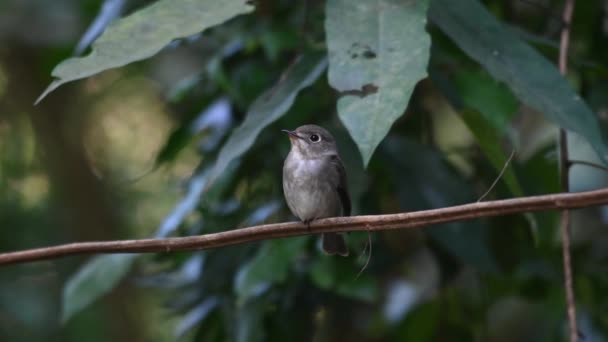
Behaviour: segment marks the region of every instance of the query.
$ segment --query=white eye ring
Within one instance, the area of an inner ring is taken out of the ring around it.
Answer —
[[[313,135],[310,135],[309,139],[314,143],[320,142],[321,141],[321,137],[320,136],[316,134],[311,134]]]

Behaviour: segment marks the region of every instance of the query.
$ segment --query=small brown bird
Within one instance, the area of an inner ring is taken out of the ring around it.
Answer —
[[[350,216],[351,204],[347,187],[346,172],[338,153],[338,149],[334,138],[328,131],[321,127],[314,125],[303,125],[294,131],[284,130],[289,136],[291,143],[291,149],[284,163],[283,172],[283,188],[286,201],[292,213],[302,221],[307,224],[316,219],[341,216]],[[349,252],[343,233],[323,233],[322,238],[322,247],[325,252],[332,255],[348,256]]]

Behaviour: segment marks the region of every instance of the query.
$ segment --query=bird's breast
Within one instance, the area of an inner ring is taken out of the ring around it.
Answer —
[[[318,159],[300,159],[289,155],[284,165],[283,176],[283,184],[285,197],[288,205],[292,212],[303,221],[320,218],[338,216],[341,214],[341,209],[340,202],[331,177],[327,174],[329,165],[326,161]]]

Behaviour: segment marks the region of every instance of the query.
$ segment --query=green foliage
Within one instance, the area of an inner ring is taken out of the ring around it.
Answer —
[[[281,131],[312,123],[324,126],[335,135],[347,173],[354,215],[373,215],[430,209],[475,202],[490,189],[484,200],[559,192],[555,139],[558,126],[569,129],[571,158],[597,162],[606,161],[607,146],[603,136],[608,105],[605,77],[608,40],[595,13],[603,13],[600,2],[576,2],[568,78],[562,77],[555,67],[559,30],[558,7],[541,10],[525,1],[430,0],[222,1],[200,0],[126,1],[124,17],[109,25],[85,57],[68,57],[83,28],[64,19],[61,30],[37,29],[41,23],[0,31],[0,39],[11,36],[0,56],[0,118],[0,218],[2,251],[77,241],[199,235],[259,224],[294,220],[284,202],[280,172],[290,143]],[[107,255],[0,270],[0,314],[12,319],[0,324],[0,335],[8,340],[113,340],[272,341],[405,340],[428,341],[563,341],[565,315],[557,213],[549,212],[450,223],[419,229],[348,233],[349,258],[327,257],[320,252],[318,236],[270,240],[205,251],[151,255]],[[608,249],[605,208],[572,211],[574,273],[582,333],[591,339],[604,340],[608,336],[605,264]],[[50,7],[77,23],[93,21],[95,10],[113,1],[31,2],[25,11],[21,0],[7,0],[0,7],[0,21],[8,27],[33,13],[47,13]],[[575,164],[570,175],[572,189],[608,186],[608,176]],[[57,78],[40,98],[66,82],[91,77],[54,92],[33,111],[31,101],[43,86],[41,66],[66,57],[51,73]],[[495,186],[491,187],[514,148],[515,156]],[[47,38],[66,30],[72,35]],[[33,43],[32,36],[49,41]],[[140,179],[134,176],[153,168]]]
[[[74,315],[90,304],[99,297],[105,294],[117,285],[117,284],[127,273],[130,269],[136,255],[130,254],[110,254],[96,257],[88,263],[83,266],[65,285],[63,296],[63,304],[61,318],[63,322],[67,321]]]
[[[417,82],[426,76],[426,68],[428,63],[430,46],[430,38],[425,30],[428,1],[371,1],[328,0],[326,8],[326,16],[327,46],[330,64],[328,76],[330,84],[342,94],[337,103],[338,115],[358,146],[365,166],[367,166],[376,148],[387,134],[393,124],[405,111],[411,95]]]
[[[559,73],[556,67],[498,22],[477,0],[467,0],[456,2],[448,0],[435,0],[430,11],[431,18],[441,29],[446,34],[472,58],[478,62],[496,79],[505,83],[522,102],[542,113],[557,125],[577,133],[586,138],[604,162],[608,164],[608,145],[604,139],[595,115],[564,78]]]
[[[252,297],[258,296],[267,290],[272,284],[285,282],[292,264],[295,260],[302,252],[305,246],[306,238],[300,237],[284,241],[269,241],[265,243],[251,260],[241,267],[236,276],[235,285],[235,291],[238,297],[238,301],[243,302]]]
[[[251,147],[259,133],[267,126],[278,119],[287,112],[292,105],[296,96],[302,89],[311,85],[325,69],[327,63],[324,57],[317,53],[303,56],[287,69],[279,82],[264,93],[252,104],[243,123],[234,131],[220,151],[215,165],[211,172],[210,183],[223,173],[228,164]]]
[[[52,75],[58,79],[52,82],[37,100],[38,103],[49,93],[65,83],[94,75],[105,70],[122,66],[154,55],[173,40],[190,36],[210,27],[217,25],[237,15],[250,12],[253,8],[240,0],[231,0],[223,1],[220,7],[214,0],[161,0],[109,26],[107,31],[94,42],[91,53],[85,57],[78,57],[67,59],[54,69]]]

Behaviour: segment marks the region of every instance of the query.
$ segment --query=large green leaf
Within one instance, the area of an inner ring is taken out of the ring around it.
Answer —
[[[299,91],[315,82],[328,65],[324,54],[314,53],[304,55],[292,66],[286,72],[284,77],[277,84],[266,91],[252,104],[243,123],[236,128],[220,151],[216,163],[211,172],[208,185],[211,185],[230,163],[248,150],[253,144],[257,136],[262,130],[285,114],[292,105]]]
[[[325,23],[330,64],[329,71],[329,83],[343,95],[337,103],[338,115],[357,144],[361,153],[364,165],[367,165],[375,149],[385,136],[396,119],[403,115],[415,85],[421,79],[427,76],[426,70],[429,58],[430,39],[425,29],[428,0],[327,0]]]
[[[596,116],[574,91],[565,78],[561,76],[556,67],[500,23],[476,0],[433,0],[429,15],[445,34],[449,36],[465,53],[485,67],[494,78],[504,82],[522,102],[542,113],[550,120],[562,127],[577,133],[586,138],[604,162],[608,162],[608,146],[603,138]]]
[[[40,101],[49,93],[64,83],[94,75],[105,70],[122,66],[154,55],[173,40],[179,38],[186,37],[202,31],[210,27],[220,24],[237,15],[251,11],[253,8],[243,0],[226,0],[221,2],[213,0],[159,0],[153,4],[122,19],[109,26],[102,36],[94,43],[90,54],[84,57],[69,58],[56,66],[51,75],[57,78],[53,81],[36,101]]]
[[[63,322],[67,322],[72,316],[112,289],[116,284],[129,270],[137,254],[110,254],[95,257],[81,268],[77,273],[70,278],[64,288],[62,301],[63,305],[61,318]]]

